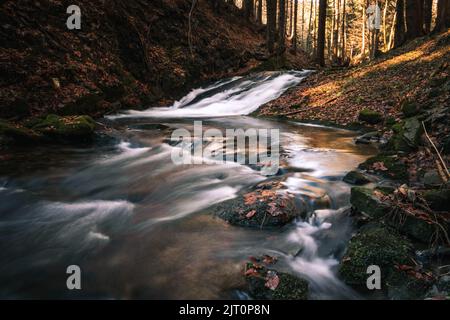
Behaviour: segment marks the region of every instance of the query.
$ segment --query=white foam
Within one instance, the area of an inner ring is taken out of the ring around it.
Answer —
[[[182,117],[197,118],[247,115],[255,111],[262,105],[277,98],[289,88],[296,85],[301,82],[310,71],[292,71],[284,73],[268,73],[266,76],[244,81],[238,82],[235,86],[222,90],[196,102],[191,102],[201,94],[218,88],[224,85],[223,83],[204,89],[196,89],[179,101],[174,103],[171,107],[157,108],[153,108],[142,111],[137,111],[131,110],[119,115],[108,116],[109,119],[144,117],[169,118],[178,118]],[[233,81],[227,81],[228,84]]]

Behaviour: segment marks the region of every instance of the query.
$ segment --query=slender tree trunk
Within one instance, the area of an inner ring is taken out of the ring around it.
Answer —
[[[392,23],[390,32],[389,37],[389,39],[388,48],[386,49],[390,50],[392,49],[394,40],[395,28],[397,18],[397,14],[395,13],[394,12]]]
[[[389,0],[385,0],[385,4],[383,12],[383,42],[384,50],[387,51],[388,44],[387,43],[387,13],[389,4]]]
[[[366,21],[367,19],[366,14],[366,10],[367,2],[368,1],[364,0],[363,5],[363,10],[362,29],[362,38],[361,55],[363,59],[365,57],[366,47]],[[402,1],[404,0],[399,0]]]
[[[326,17],[327,1],[325,0],[320,0],[319,3],[319,16],[318,27],[317,46],[316,44],[317,50],[317,63],[321,66],[325,66],[324,54],[325,44],[325,37]]]
[[[340,18],[340,1],[342,0],[336,0],[336,29],[332,32],[334,32],[334,56],[337,57],[338,57],[339,53],[339,43],[340,45],[339,33],[341,21]]]
[[[302,0],[302,11],[301,28],[301,44],[302,48],[305,48],[304,43],[304,28],[305,12],[305,0]]]
[[[425,34],[429,34],[431,30],[432,13],[433,1],[434,0],[424,0],[423,18],[424,20],[424,30]]]
[[[295,2],[294,7],[294,26],[293,45],[293,50],[295,54],[297,50],[297,40],[298,36],[297,32],[298,28],[298,0],[292,0]]]
[[[396,7],[396,21],[395,25],[394,44],[394,48],[396,48],[404,44],[405,40],[405,17],[404,8],[405,0],[397,0]]]
[[[262,18],[263,4],[263,0],[258,0],[257,13],[257,22],[258,24],[262,24]]]
[[[341,36],[341,58],[344,59],[346,55],[346,0],[343,0],[342,8],[343,14],[342,12],[342,17]]]
[[[267,48],[270,54],[274,53],[275,37],[276,27],[277,5],[277,0],[267,0]]]
[[[313,1],[315,0],[311,0],[310,3],[310,9],[308,25],[307,43],[307,49],[310,50],[312,49],[311,36],[312,38],[312,24],[313,6]]]
[[[278,53],[280,56],[284,54],[285,50],[285,45],[286,25],[286,19],[285,15],[286,11],[285,0],[279,0],[279,28],[278,33],[279,31],[278,40]]]

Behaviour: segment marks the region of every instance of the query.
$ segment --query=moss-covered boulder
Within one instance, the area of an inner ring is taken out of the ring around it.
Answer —
[[[395,180],[407,180],[408,176],[407,168],[405,164],[397,160],[395,156],[391,156],[383,154],[378,155],[368,159],[363,163],[359,165],[359,169],[373,171],[378,174],[380,174],[384,177],[389,178]]]
[[[246,279],[247,289],[251,297],[255,299],[268,300],[307,300],[308,298],[309,286],[307,281],[299,277],[269,269],[252,263],[247,263],[246,270]]]
[[[421,123],[417,117],[407,119],[401,123],[398,123],[391,127],[393,128],[394,134],[388,142],[384,148],[389,151],[394,151],[409,152],[415,150],[418,146],[420,142],[421,136],[423,129]]]
[[[424,299],[433,284],[433,279],[421,275],[417,277],[408,273],[408,271],[404,270],[398,270],[397,272],[393,273],[389,280],[387,288],[387,298],[394,300],[419,300]]]
[[[280,227],[290,222],[295,218],[300,216],[305,213],[297,204],[294,198],[284,194],[278,193],[276,188],[272,189],[259,188],[254,191],[244,194],[234,199],[222,203],[216,206],[215,211],[215,215],[233,225],[254,228],[267,229]]]
[[[368,109],[364,109],[360,111],[358,118],[360,121],[365,122],[369,124],[377,124],[383,121],[383,119],[382,115],[378,112]]]
[[[388,205],[383,202],[377,197],[372,189],[361,187],[353,187],[351,190],[351,194],[350,201],[353,209],[358,212],[363,213],[367,215],[372,218],[381,218],[385,216],[388,212],[390,208]]]
[[[419,110],[419,108],[416,102],[407,100],[402,103],[401,108],[403,114],[405,118],[406,118],[412,117],[418,114]]]
[[[423,193],[424,198],[427,202],[431,209],[438,211],[450,211],[450,189],[438,189],[434,190],[430,190]]]
[[[403,234],[407,235],[409,238],[414,239],[421,242],[426,244],[430,244],[432,240],[433,235],[436,233],[437,229],[435,224],[432,224],[425,220],[405,213],[401,217],[397,217],[397,219],[391,220],[390,219],[389,224]]]
[[[371,265],[376,265],[380,267],[381,271],[381,280],[382,286],[388,286],[395,278],[398,271],[395,265],[405,265],[411,262],[412,253],[411,251],[412,245],[408,240],[389,227],[379,224],[371,224],[362,228],[359,233],[351,239],[346,252],[340,264],[339,273],[346,284],[362,289],[366,287],[366,282],[368,277],[367,268]]]
[[[366,175],[361,172],[357,171],[350,171],[344,176],[343,181],[351,184],[358,185],[363,185],[372,182],[372,179]]]
[[[62,117],[55,115],[49,115],[45,118],[37,121],[34,125],[32,129],[45,135],[48,137],[56,139],[79,141],[86,141],[93,137],[95,126],[94,120],[88,116],[72,116]]]
[[[25,127],[18,125],[0,119],[0,137],[4,137],[8,141],[15,143],[32,143],[36,141],[40,138],[40,135],[33,131]]]

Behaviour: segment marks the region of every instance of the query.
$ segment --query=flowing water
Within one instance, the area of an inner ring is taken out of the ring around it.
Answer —
[[[342,182],[342,176],[376,151],[353,143],[354,133],[344,130],[285,121],[263,120],[247,116],[261,105],[279,96],[287,89],[298,84],[308,72],[262,73],[264,74],[226,80],[192,92],[171,107],[128,112],[110,117],[105,121],[113,127],[109,134],[112,138],[98,138],[93,145],[82,147],[45,146],[14,150],[2,164],[0,172],[0,298],[165,298],[170,299],[247,298],[246,292],[241,291],[243,262],[249,257],[268,253],[278,257],[277,268],[309,279],[312,299],[341,298],[357,298],[355,294],[337,278],[336,267],[352,232],[351,221],[347,214],[350,186]],[[169,141],[172,130],[179,128],[193,129],[193,120],[203,120],[203,129],[252,128],[275,128],[280,130],[281,171],[274,177],[264,176],[252,166],[233,162],[175,165],[171,160],[171,153],[176,147]],[[231,199],[251,189],[256,183],[275,178],[284,185],[280,192],[299,198],[309,213],[307,221],[296,221],[278,230],[247,229],[229,225],[213,215],[215,204]],[[80,265],[82,272],[82,290],[66,290],[66,267],[72,264]]]

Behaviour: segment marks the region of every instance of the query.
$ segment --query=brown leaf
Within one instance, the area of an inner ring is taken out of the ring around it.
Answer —
[[[384,162],[376,162],[374,164],[373,162],[372,168],[375,170],[382,171],[386,171],[389,170],[385,167]]]
[[[277,286],[278,287],[280,280],[277,274],[273,272],[269,271],[267,276],[266,279],[265,287],[269,288],[271,290],[276,290]]]
[[[246,214],[246,218],[249,219],[250,219],[256,214],[256,210],[252,210],[250,211]]]

